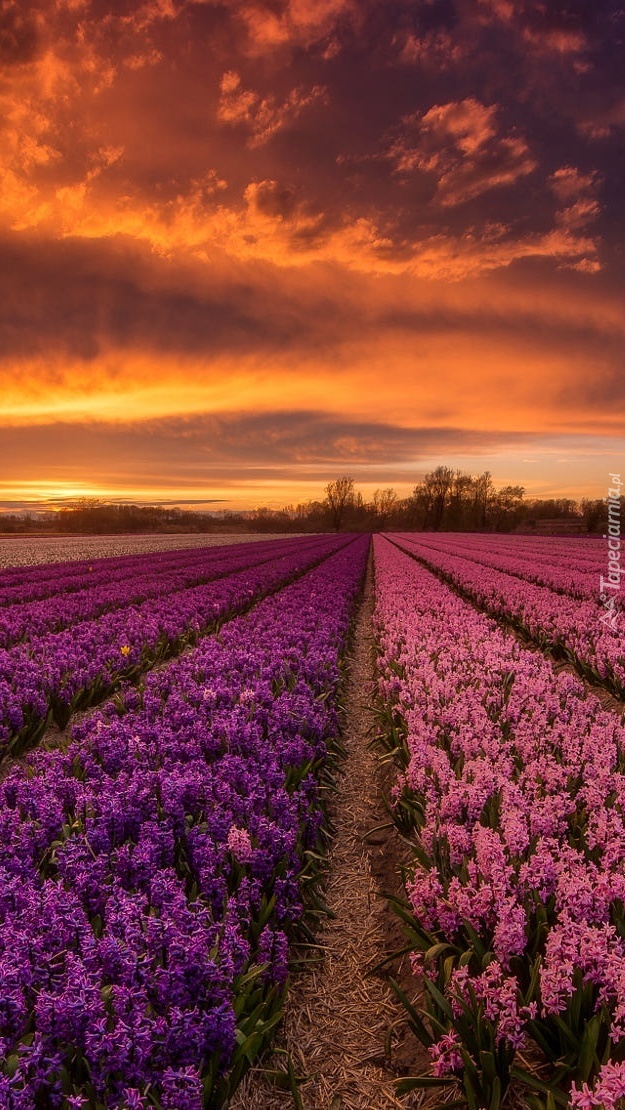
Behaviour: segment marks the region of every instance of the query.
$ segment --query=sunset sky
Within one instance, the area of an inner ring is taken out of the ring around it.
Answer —
[[[605,497],[609,472],[623,468],[625,379],[625,80],[625,4],[616,0],[32,0],[0,0],[0,391],[0,509],[65,502],[80,495],[235,509],[320,498],[328,480],[349,473],[366,495],[389,485],[405,496],[425,472],[442,463],[492,475],[496,486],[519,482],[533,496]]]

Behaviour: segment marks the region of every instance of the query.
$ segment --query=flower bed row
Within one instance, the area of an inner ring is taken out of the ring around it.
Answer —
[[[91,1110],[210,1110],[223,1106],[279,1018],[285,989],[288,936],[302,915],[304,887],[315,870],[322,830],[320,784],[337,731],[336,703],[342,654],[366,561],[368,539],[361,537],[194,648],[74,727],[70,742],[28,755],[26,768],[14,767],[0,785],[0,1104],[10,1110],[88,1106]]]
[[[601,571],[605,560],[605,539],[597,536],[587,536],[577,539],[572,535],[550,536],[530,536],[521,534],[437,532],[438,533],[421,533],[422,537],[431,540],[451,540],[468,548],[472,547],[485,551],[492,550],[517,556],[528,561],[533,559],[540,564],[572,567],[581,571],[595,570]]]
[[[382,737],[401,768],[394,799],[394,819],[414,848],[414,873],[408,885],[409,905],[401,909],[410,933],[415,968],[424,972],[428,1021],[412,1008],[414,1030],[429,1046],[434,1065],[434,1078],[413,1081],[459,1083],[470,1106],[498,1107],[513,1074],[534,1090],[536,1106],[614,1107],[625,1094],[625,874],[625,728],[572,674],[557,674],[542,656],[528,651],[387,540],[376,537],[375,551]],[[542,1067],[533,1072],[516,1067],[515,1056],[528,1043]]]
[[[503,618],[540,647],[570,662],[587,680],[604,685],[619,698],[625,697],[625,637],[622,629],[610,627],[601,621],[602,608],[599,604],[555,594],[551,589],[539,586],[488,566],[480,565],[461,556],[427,546],[414,537],[395,535],[394,539],[405,550],[416,556],[479,606],[498,619]]]
[[[280,547],[284,550],[319,537],[296,537],[298,538],[195,548],[186,548],[119,556],[100,557],[96,559],[44,564],[28,567],[13,567],[0,573],[0,605],[3,610],[11,606],[53,598],[60,594],[66,596],[107,586],[129,583],[147,573],[155,577],[177,571],[187,572],[195,568],[202,570],[221,560],[227,555],[249,561],[261,559],[263,550],[270,554]]]
[[[27,587],[21,587],[25,599],[6,607],[0,614],[0,650],[19,642],[27,642],[48,632],[57,632],[114,611],[152,599],[170,597],[173,605],[177,604],[175,595],[194,586],[202,585],[227,575],[259,565],[287,552],[301,552],[323,547],[325,542],[315,538],[291,542],[278,541],[264,545],[237,545],[227,549],[221,548],[199,557],[197,552],[181,552],[164,567],[154,566],[150,556],[136,557],[134,564],[121,572],[110,572],[100,569],[94,582],[87,574],[80,589],[76,586],[77,578],[55,578],[54,592],[42,599],[29,600]]]
[[[168,596],[147,600],[139,605],[107,614],[58,633],[49,633],[0,652],[0,756],[16,754],[36,743],[51,719],[63,728],[74,712],[101,701],[126,678],[136,677],[154,664],[182,650],[235,613],[243,611],[263,595],[293,579],[349,541],[345,538],[326,538],[321,543],[292,548],[268,562]]]
[[[485,543],[482,537],[419,535],[418,544],[433,551],[459,556],[484,567],[489,567],[570,597],[593,602],[596,606],[600,603],[601,577],[607,575],[607,549],[604,545],[597,558],[583,561],[575,558],[574,553],[559,545],[559,549],[553,543],[538,550],[511,549],[510,544],[498,543],[498,537],[490,537],[490,542]],[[622,608],[625,603],[615,591],[614,599],[617,606]],[[402,536],[402,542],[410,542],[409,537]]]

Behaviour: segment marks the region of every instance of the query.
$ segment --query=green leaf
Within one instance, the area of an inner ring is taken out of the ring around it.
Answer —
[[[481,1068],[485,1078],[491,1083],[493,1083],[496,1077],[496,1073],[495,1058],[493,1052],[482,1050],[479,1053],[479,1057]]]
[[[9,1078],[12,1078],[16,1073],[19,1066],[19,1056],[17,1053],[13,1053],[7,1057],[6,1057],[4,1069]]]
[[[501,1081],[499,1076],[497,1076],[493,1079],[489,1110],[499,1110],[501,1102]]]
[[[469,1110],[478,1110],[480,1103],[470,1074],[465,1070],[463,1077],[463,1082]]]
[[[425,953],[425,962],[434,962],[442,954],[447,951],[457,954],[457,947],[449,943],[444,942],[440,942],[429,948]]]
[[[389,983],[402,1003],[409,1015],[412,1027],[415,1034],[421,1042],[428,1048],[433,1042],[433,1038],[427,1029],[421,1017],[416,1009],[394,979],[389,977]]]
[[[434,1002],[450,1023],[450,1024],[455,1025],[451,1006],[436,986],[426,976],[424,979],[424,985]]]
[[[559,1015],[555,1015],[554,1020],[557,1027],[561,1033],[565,1041],[567,1041],[576,1054],[578,1054],[580,1047],[580,1040],[573,1032],[570,1027]]]
[[[588,1081],[594,1065],[599,1068],[600,1062],[597,1056],[597,1047],[599,1035],[603,1021],[601,1013],[593,1016],[586,1024],[581,1043],[578,1060],[578,1072],[584,1082]]]
[[[510,1070],[510,1075],[519,1082],[547,1096],[551,1095],[557,1105],[564,1107],[568,1107],[569,1101],[566,1095],[560,1090],[547,1084],[531,1073],[513,1064]]]
[[[448,1077],[421,1076],[417,1077],[405,1077],[399,1080],[394,1081],[397,1094],[404,1094],[416,1089],[428,1089],[440,1087],[448,1087],[457,1085],[458,1081],[456,1078]]]

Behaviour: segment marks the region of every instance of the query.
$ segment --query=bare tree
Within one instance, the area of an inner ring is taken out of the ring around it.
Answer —
[[[445,526],[452,531],[467,527],[467,520],[470,515],[472,487],[472,477],[458,469],[455,472],[449,499],[449,505],[448,518]]]
[[[380,530],[384,530],[389,519],[397,503],[398,498],[395,490],[391,488],[381,490],[376,490],[374,494],[373,505],[374,515],[376,519],[376,523]]]
[[[348,476],[343,476],[329,483],[325,486],[326,503],[332,519],[334,529],[339,532],[343,521],[346,509],[354,503],[354,480]]]
[[[493,505],[496,529],[511,528],[523,504],[525,489],[519,485],[509,485],[502,488],[494,494]]]
[[[439,466],[431,473],[425,475],[424,485],[429,495],[432,513],[432,525],[435,531],[441,527],[455,478],[454,471],[448,466]]]
[[[473,479],[475,522],[479,529],[485,529],[488,522],[488,512],[492,505],[494,494],[491,472],[485,471],[480,475]]]

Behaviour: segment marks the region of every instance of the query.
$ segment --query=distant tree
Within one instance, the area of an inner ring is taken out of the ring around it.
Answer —
[[[430,526],[435,530],[441,529],[455,477],[454,472],[449,466],[439,466],[433,472],[426,474],[423,483],[429,497]]]
[[[427,529],[430,525],[432,509],[432,495],[430,490],[423,482],[416,485],[409,500],[409,517],[410,527],[419,530]]]
[[[486,529],[488,525],[489,513],[494,497],[494,490],[491,473],[486,471],[480,475],[473,479],[473,498],[474,518],[475,526],[480,529]]]
[[[374,494],[373,503],[373,514],[376,527],[380,530],[384,530],[396,507],[398,499],[395,490],[391,488],[380,490],[376,490]]]
[[[501,488],[494,496],[493,501],[494,522],[496,530],[509,530],[520,520],[525,491],[524,487],[517,485],[510,485]]]
[[[354,503],[355,496],[354,491],[354,480],[348,476],[343,476],[328,483],[325,488],[326,498],[326,503],[335,531],[339,532],[347,509]]]
[[[588,533],[603,531],[607,521],[607,506],[605,501],[601,499],[589,500],[591,499],[583,499],[580,506],[585,526]]]
[[[457,469],[454,474],[452,483],[448,498],[448,507],[445,517],[445,528],[451,530],[461,530],[468,527],[471,514],[473,480],[472,476]]]

